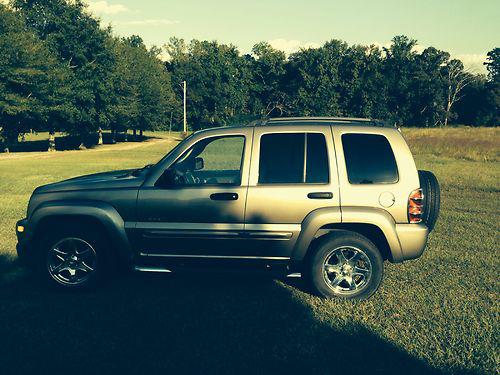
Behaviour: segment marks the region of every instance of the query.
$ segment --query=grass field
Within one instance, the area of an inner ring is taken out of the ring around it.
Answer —
[[[94,150],[0,156],[0,373],[164,373],[315,373],[319,374],[394,373],[416,374],[439,373],[496,374],[499,370],[499,233],[500,211],[498,207],[500,171],[499,162],[500,131],[496,129],[458,129],[405,130],[404,134],[414,152],[418,168],[433,170],[441,181],[443,211],[423,258],[400,265],[386,264],[386,274],[382,287],[370,300],[360,303],[316,298],[304,292],[300,280],[293,283],[249,276],[239,278],[217,275],[130,275],[108,284],[96,292],[85,294],[68,294],[43,288],[15,263],[15,221],[24,216],[30,194],[36,186],[76,175],[142,165],[159,160],[177,141],[173,139],[158,140],[128,148],[121,144]]]

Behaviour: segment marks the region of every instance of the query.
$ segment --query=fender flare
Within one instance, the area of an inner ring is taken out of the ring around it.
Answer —
[[[45,219],[56,216],[89,217],[96,220],[102,225],[112,244],[119,258],[127,264],[131,263],[134,257],[125,229],[125,223],[120,215],[114,207],[104,202],[98,201],[58,200],[60,201],[51,201],[43,203],[34,211],[29,219],[29,233],[30,237],[34,235],[40,223]]]
[[[368,207],[344,206],[346,207],[331,207],[318,209],[313,211],[306,216],[301,225],[301,231],[293,250],[291,261],[302,261],[316,235],[322,227],[330,224],[370,224],[379,228],[385,237],[392,255],[392,261],[396,263],[404,260],[400,242],[396,230],[396,224],[393,218],[387,211],[378,208]]]
[[[302,261],[304,258],[316,234],[321,227],[328,224],[340,223],[342,218],[340,207],[326,207],[317,209],[309,213],[304,219],[301,224],[301,230],[292,252],[291,261]]]

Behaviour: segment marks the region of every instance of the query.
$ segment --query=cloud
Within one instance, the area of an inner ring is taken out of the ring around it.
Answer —
[[[460,59],[463,63],[465,69],[469,70],[474,73],[486,73],[487,71],[486,67],[484,64],[487,58],[487,54],[458,54],[451,57]]]
[[[138,26],[158,26],[173,25],[178,24],[181,22],[177,20],[159,19],[146,19],[144,20],[140,20],[128,21],[118,22],[114,23],[117,25]]]
[[[486,73],[487,70],[484,64],[487,58],[487,54],[451,54],[450,59],[457,59],[461,60],[464,65],[464,68],[472,73]],[[369,43],[375,46],[382,50],[384,47],[389,48],[392,44],[392,42],[382,42],[384,43],[377,42]],[[417,53],[421,53],[428,47],[418,44],[413,47],[412,50]]]
[[[319,48],[320,44],[313,42],[304,42],[297,40],[289,40],[287,39],[279,38],[277,39],[269,40],[268,43],[274,48],[282,51],[289,55],[302,49],[315,48]]]
[[[88,1],[88,8],[91,12],[95,14],[106,15],[111,15],[130,11],[125,5],[121,4],[111,4],[106,1]]]

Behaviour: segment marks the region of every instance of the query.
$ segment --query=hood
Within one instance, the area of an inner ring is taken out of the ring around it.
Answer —
[[[91,189],[126,188],[140,187],[145,178],[146,173],[131,174],[136,170],[132,169],[130,170],[123,170],[99,173],[77,177],[41,186],[35,189],[34,193],[46,193],[64,191],[87,190]]]

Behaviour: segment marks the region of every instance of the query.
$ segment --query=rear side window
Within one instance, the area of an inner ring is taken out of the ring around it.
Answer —
[[[393,151],[387,139],[383,135],[367,134],[356,134],[352,133],[342,135],[342,141],[346,164],[348,179],[351,184],[365,184],[396,183],[398,180],[398,171]]]
[[[324,134],[314,133],[281,133],[279,134],[266,134],[261,137],[260,144],[259,179],[259,184],[314,183],[328,183],[329,179],[329,171],[328,156]]]

